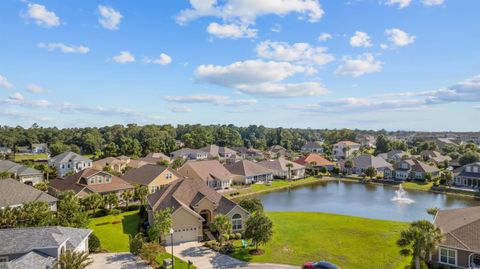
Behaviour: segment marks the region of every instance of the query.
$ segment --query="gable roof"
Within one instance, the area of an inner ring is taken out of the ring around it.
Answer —
[[[21,164],[18,164],[14,162],[7,160],[4,160],[0,161],[0,172],[8,172],[16,174],[17,176],[32,175],[42,175],[44,174],[40,171]]]
[[[72,190],[77,194],[85,188],[92,192],[101,193],[111,192],[135,188],[135,187],[123,179],[110,174],[104,171],[99,171],[91,168],[87,168],[73,175],[62,178],[58,178],[51,181],[49,185],[52,188],[58,191],[63,191]],[[87,179],[94,175],[99,174],[106,174],[111,176],[111,180],[109,183],[105,183],[88,185]]]
[[[254,176],[258,175],[271,174],[271,171],[263,166],[257,164],[251,161],[247,160],[240,160],[240,161],[230,164],[225,165],[225,168],[231,173],[236,175],[249,176]]]
[[[200,153],[205,154],[206,152],[197,149],[185,148],[181,148],[181,149],[171,152],[171,155],[184,156],[194,155]]]
[[[469,172],[466,171],[466,167],[469,166],[478,166],[480,170],[480,162],[476,162],[474,163],[468,164],[458,168],[453,171],[454,175],[456,176],[474,178],[480,178],[480,171],[479,173]]]
[[[335,144],[339,144],[349,146],[362,146],[358,143],[346,140],[342,140],[344,141],[340,141]]]
[[[302,146],[302,148],[311,149],[317,148],[321,148],[322,147],[322,143],[319,141],[310,141],[308,142]]]
[[[271,170],[278,171],[288,171],[288,167],[286,165],[290,163],[291,164],[293,165],[291,169],[293,170],[306,168],[305,167],[305,166],[299,164],[285,159],[283,158],[277,158],[279,159],[271,160],[266,160],[258,163],[258,164],[267,168]]]
[[[334,163],[331,162],[322,156],[318,154],[314,153],[310,153],[306,155],[294,161],[294,162],[299,164],[302,165],[309,165],[313,162],[316,163],[316,166],[334,166]]]
[[[148,185],[166,170],[168,170],[175,174],[175,171],[167,166],[163,166],[152,164],[147,164],[138,168],[130,169],[121,177],[126,180],[132,184]]]
[[[44,192],[13,179],[0,179],[0,208],[10,206],[14,206],[30,202],[46,202],[48,203],[55,202],[58,200],[56,198]]]
[[[50,162],[57,163],[64,163],[70,161],[75,161],[79,162],[82,161],[86,162],[90,162],[91,160],[76,153],[72,152],[67,152],[60,154],[51,158],[50,161]]]
[[[158,162],[166,160],[166,161],[171,162],[171,161],[170,157],[169,157],[164,154],[160,152],[155,152],[147,154],[145,157],[143,157],[138,159],[139,161],[143,161],[152,164],[157,164]]]
[[[429,173],[434,173],[439,171],[440,170],[436,167],[428,164],[424,162],[420,161],[416,159],[413,159],[414,167],[413,165],[412,171],[416,172]]]
[[[191,177],[201,179],[205,181],[212,179],[226,180],[226,179],[230,180],[232,178],[232,174],[217,160],[204,160],[202,161],[188,161],[177,171],[182,175],[186,177]],[[187,170],[192,170],[195,174],[189,174]]]
[[[392,164],[386,162],[383,158],[367,154],[362,154],[352,160],[353,164],[354,167],[363,169],[367,169],[368,167],[372,167],[376,169],[383,168],[387,168],[391,169],[393,168]]]
[[[445,235],[445,241],[441,244],[457,248],[469,250],[477,252],[480,251],[480,206],[473,207],[445,210],[440,210],[436,215],[434,223],[443,230],[442,231]]]
[[[216,157],[220,155],[221,153],[222,155],[229,154],[236,154],[236,151],[233,150],[227,147],[223,147],[212,144],[205,147],[199,149],[200,151],[207,152],[211,156]]]
[[[202,180],[195,178],[181,178],[174,181],[166,187],[148,196],[147,200],[153,211],[155,211],[170,207],[173,208],[174,213],[179,208],[184,208],[190,211],[205,197],[212,201],[215,208],[214,211],[218,214],[228,214],[234,207],[238,206],[237,204],[207,186]],[[201,218],[197,213],[193,212],[195,214],[200,218]]]
[[[129,162],[129,158],[127,159],[120,157],[105,157],[107,158],[100,159],[93,162],[93,165],[96,166],[105,166],[109,165],[109,166],[117,164],[121,164],[119,165],[125,164]]]

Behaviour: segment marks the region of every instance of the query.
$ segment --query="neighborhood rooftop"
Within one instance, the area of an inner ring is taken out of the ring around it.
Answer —
[[[17,206],[25,203],[32,202],[45,202],[50,203],[58,201],[56,198],[50,195],[35,188],[22,183],[16,180],[12,179],[0,179],[0,208],[11,206]]]

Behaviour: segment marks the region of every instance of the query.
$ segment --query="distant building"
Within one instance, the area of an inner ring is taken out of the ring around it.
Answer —
[[[208,153],[208,157],[211,158],[215,158],[226,159],[235,157],[236,153],[236,151],[227,147],[223,147],[215,145],[211,145],[198,149],[201,151]]]
[[[102,171],[103,170],[107,167],[108,167],[113,171],[120,173],[127,167],[130,162],[130,158],[126,156],[120,156],[118,157],[108,157],[94,161],[92,166],[94,169]]]
[[[316,141],[307,142],[307,143],[301,147],[301,152],[306,153],[323,153],[324,151],[323,146],[323,142],[317,141]]]
[[[130,169],[121,177],[125,180],[135,186],[136,185],[147,186],[149,193],[153,193],[163,188],[175,180],[181,177],[175,170],[169,167],[150,164],[148,164],[134,169]]]
[[[299,179],[305,177],[305,169],[306,167],[297,163],[282,158],[271,160],[267,160],[257,163],[266,168],[272,170],[274,177],[278,178],[291,179]],[[287,166],[291,166],[290,168]],[[290,171],[290,176],[289,174]]]
[[[140,161],[142,161],[151,164],[157,164],[161,162],[164,162],[171,163],[172,161],[170,157],[160,152],[153,152],[146,155],[147,156],[137,159]]]
[[[358,143],[350,141],[341,141],[333,145],[333,156],[337,159],[346,159],[352,156],[353,152],[361,150],[360,149],[361,145]]]
[[[437,167],[429,165],[419,160],[415,159],[406,159],[408,160],[403,160],[399,162],[394,166],[394,170],[385,171],[385,176],[389,178],[395,178],[393,179],[404,181],[408,179],[412,180],[421,181],[425,181],[427,174],[431,174],[433,178],[440,175],[440,171]]]
[[[332,171],[335,164],[332,162],[326,159],[320,155],[315,153],[309,153],[304,156],[294,161],[294,162],[307,167],[321,168],[324,167],[329,171]]]
[[[173,160],[177,158],[181,158],[191,160],[203,160],[208,158],[208,152],[202,151],[197,149],[183,148],[173,152],[172,151],[170,155]]]
[[[31,145],[31,150],[33,154],[49,154],[49,149],[47,145],[48,144],[42,143],[35,143]]]
[[[233,177],[231,173],[217,160],[206,160],[197,162],[193,161],[187,161],[182,167],[178,169],[178,173],[185,177],[199,179],[203,180],[207,186],[213,189],[226,189],[230,188]]]
[[[366,170],[370,167],[372,167],[378,172],[376,173],[380,173],[384,174],[385,170],[390,170],[394,167],[389,163],[383,159],[383,158],[367,154],[363,154],[359,156],[352,159],[352,172],[359,175],[364,174]],[[342,169],[345,171],[345,168]]]
[[[35,185],[43,181],[43,172],[8,160],[0,160],[0,172],[5,172],[9,173],[16,179],[25,184],[30,185]]]
[[[58,268],[58,260],[61,255],[67,251],[88,252],[88,239],[92,231],[88,229],[83,229],[57,226],[55,227],[37,227],[6,229],[0,229],[0,242],[4,242],[0,246],[0,268],[13,269],[54,269]]]
[[[0,147],[0,156],[3,156],[4,157],[12,153],[12,150],[10,148],[6,147]]]
[[[44,202],[48,203],[52,211],[56,211],[57,199],[50,195],[31,186],[26,185],[14,179],[2,179],[0,182],[0,209],[7,207],[22,207],[25,203],[38,202]],[[0,241],[1,242],[8,242],[6,241]]]
[[[254,160],[258,159],[262,159],[265,157],[262,151],[257,149],[252,148],[240,147],[233,147],[232,149],[236,151],[236,155],[243,159]]]
[[[273,179],[273,175],[272,171],[260,165],[249,160],[240,160],[240,161],[230,164],[225,165],[225,167],[233,176],[233,182],[241,184],[250,184],[260,182],[267,182]]]
[[[452,160],[451,157],[442,155],[440,152],[431,150],[425,150],[421,152],[420,151],[420,156],[426,160],[430,160],[434,162],[435,164],[440,165],[438,164],[443,164],[444,162],[448,162]]]
[[[72,152],[66,152],[53,157],[49,161],[49,166],[56,168],[59,177],[63,177],[66,173],[72,172],[76,173],[84,169],[88,168],[92,168],[92,160],[91,160],[76,153]]]
[[[475,162],[477,163],[468,164],[454,171],[454,177],[453,182],[455,186],[465,187],[475,189],[480,189],[480,162]]]
[[[357,134],[356,140],[361,146],[368,147],[376,147],[376,139],[373,135],[363,134],[359,134],[358,136]]]
[[[403,159],[408,157],[410,155],[406,152],[401,150],[392,150],[386,153],[383,153],[379,154],[376,156],[380,157],[389,162],[397,162],[402,160]]]

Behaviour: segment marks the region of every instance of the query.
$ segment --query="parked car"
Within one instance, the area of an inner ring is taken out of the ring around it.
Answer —
[[[302,268],[305,269],[341,269],[341,268],[331,263],[325,261],[321,261],[317,262],[305,262]]]

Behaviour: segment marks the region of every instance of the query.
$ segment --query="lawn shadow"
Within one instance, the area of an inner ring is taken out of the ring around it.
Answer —
[[[138,230],[138,228],[140,221],[140,217],[135,213],[136,214],[131,214],[123,216],[122,220],[123,232],[124,234],[128,234],[132,236],[133,237],[137,234]]]

